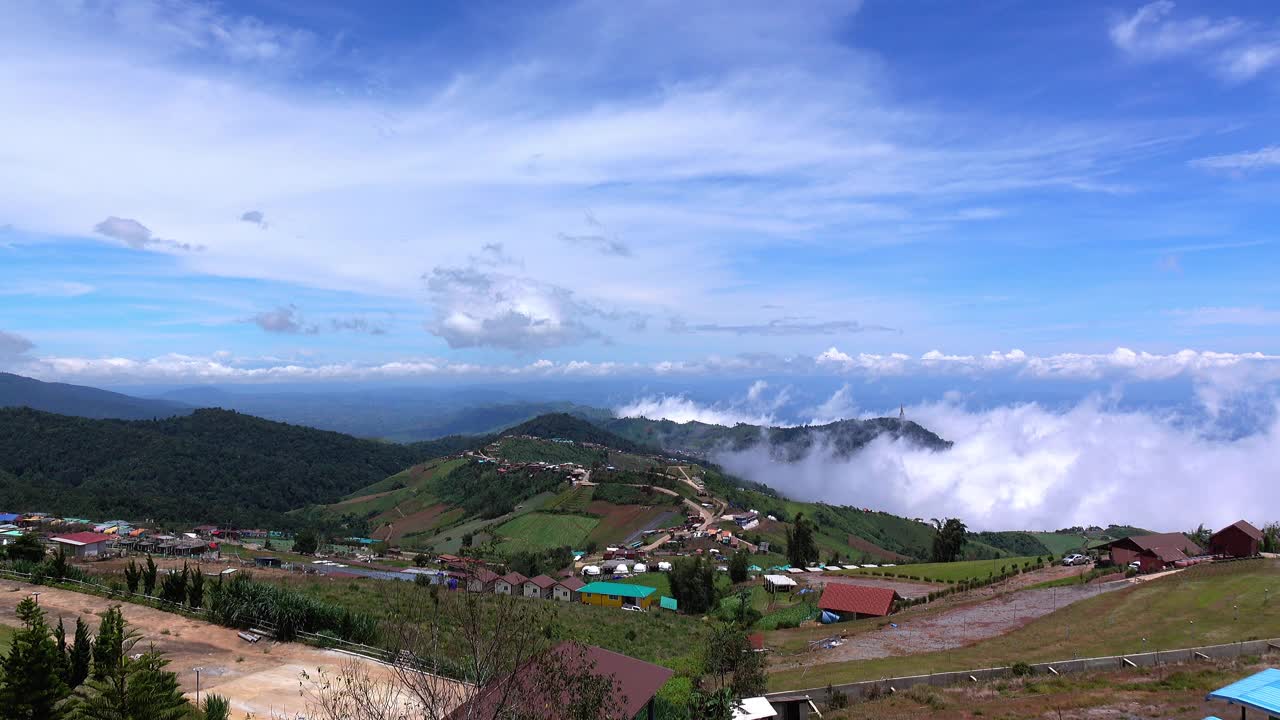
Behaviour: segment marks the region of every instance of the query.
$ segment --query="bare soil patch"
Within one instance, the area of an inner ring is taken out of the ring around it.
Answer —
[[[436,522],[437,518],[449,510],[450,506],[443,504],[436,504],[399,518],[393,511],[387,519],[389,524],[378,528],[372,535],[374,539],[387,541],[393,544],[398,543],[405,535],[430,529]]]
[[[383,665],[341,653],[293,643],[278,643],[265,639],[254,645],[239,638],[235,630],[138,605],[114,602],[92,595],[10,581],[0,582],[0,623],[18,626],[15,610],[19,601],[36,591],[40,592],[38,602],[54,625],[60,617],[74,627],[75,617],[82,617],[95,631],[100,620],[97,614],[114,605],[119,605],[127,622],[142,635],[144,645],[152,644],[170,660],[169,670],[175,672],[184,692],[193,697],[195,690],[195,667],[201,667],[200,682],[202,694],[211,691],[228,697],[237,716],[250,713],[257,718],[271,718],[275,714],[291,718],[307,710],[298,684],[303,671],[314,676],[319,667],[331,672],[352,661],[366,665],[370,673],[378,677],[387,677],[390,671]]]
[[[884,549],[865,539],[850,533],[847,537],[848,544],[853,548],[884,560],[896,562],[901,562],[910,559],[908,556],[903,555]]]

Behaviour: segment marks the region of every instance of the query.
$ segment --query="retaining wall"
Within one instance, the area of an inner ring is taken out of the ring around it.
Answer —
[[[1034,674],[1040,676],[1078,672],[1101,671],[1218,659],[1227,659],[1253,655],[1262,655],[1271,651],[1280,651],[1280,638],[1266,640],[1245,641],[1226,644],[1103,657],[1089,658],[1030,664]],[[903,691],[915,686],[924,685],[939,687],[1014,677],[1011,666],[951,672],[942,672],[925,675],[907,676],[833,685],[833,690],[843,693],[851,700],[861,699],[869,694],[885,694]],[[808,695],[818,702],[827,698],[827,687],[769,693],[766,697],[772,698],[785,696]]]

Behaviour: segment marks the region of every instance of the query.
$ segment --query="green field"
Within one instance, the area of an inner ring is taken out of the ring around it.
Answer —
[[[546,504],[544,509],[566,511],[585,512],[592,499],[596,488],[590,485],[571,487],[555,497]]]
[[[1036,662],[1190,647],[1280,636],[1280,599],[1275,598],[1280,563],[1272,559],[1197,566],[1176,574],[1084,600],[1036,620],[1011,633],[954,650],[908,656],[810,666],[804,669],[777,673],[769,677],[772,690],[807,688],[860,680],[1005,665],[1018,661]]]
[[[580,547],[589,533],[600,522],[598,518],[586,516],[532,512],[513,519],[496,528],[495,532],[503,538],[499,549],[506,552],[521,550],[541,550],[566,546],[573,547]]]
[[[17,629],[7,625],[0,624],[0,655],[7,655],[13,636]]]
[[[1030,533],[1052,553],[1059,556],[1080,550],[1089,542],[1087,538],[1076,535],[1053,533]]]
[[[495,454],[512,462],[544,462],[552,464],[575,463],[589,467],[595,462],[606,462],[608,454],[605,450],[589,448],[576,444],[512,437],[505,437],[500,440]]]
[[[880,574],[901,577],[912,577],[935,582],[955,582],[974,579],[987,579],[991,574],[999,575],[1002,568],[1011,569],[1015,565],[1021,565],[1029,561],[1034,562],[1035,557],[1014,557],[991,560],[960,561],[949,563],[922,563],[896,566],[892,568],[847,570],[837,572],[838,574],[851,575],[867,574],[876,575]]]

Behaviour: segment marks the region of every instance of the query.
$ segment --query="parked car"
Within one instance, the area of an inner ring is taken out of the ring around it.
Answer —
[[[1065,566],[1071,566],[1088,564],[1089,560],[1087,556],[1078,553],[1068,555],[1063,558],[1062,563]]]
[[[1135,560],[1128,564],[1128,568],[1136,571],[1141,572],[1141,565],[1140,561]]]
[[[625,611],[644,612],[644,609],[638,606],[632,605],[624,605],[620,608]]]

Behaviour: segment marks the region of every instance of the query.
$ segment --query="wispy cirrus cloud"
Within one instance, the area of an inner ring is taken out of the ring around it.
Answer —
[[[1181,16],[1176,11],[1176,3],[1171,0],[1157,0],[1141,7],[1131,15],[1114,18],[1108,29],[1110,37],[1115,46],[1136,60],[1150,62],[1185,56],[1200,56],[1210,69],[1226,79],[1235,82],[1247,81],[1280,63],[1280,34],[1273,28],[1262,27],[1234,16],[1211,17],[1205,15]]]
[[[789,336],[815,336],[853,334],[873,332],[901,333],[900,329],[848,320],[815,321],[804,318],[792,317],[784,317],[761,323],[734,324],[702,323],[691,324],[677,318],[671,319],[668,324],[668,331],[674,333],[724,333],[738,335],[754,335],[770,337]]]
[[[1280,167],[1280,146],[1270,146],[1256,150],[1205,157],[1190,161],[1192,166],[1208,170],[1229,172],[1242,174],[1251,171]]]

